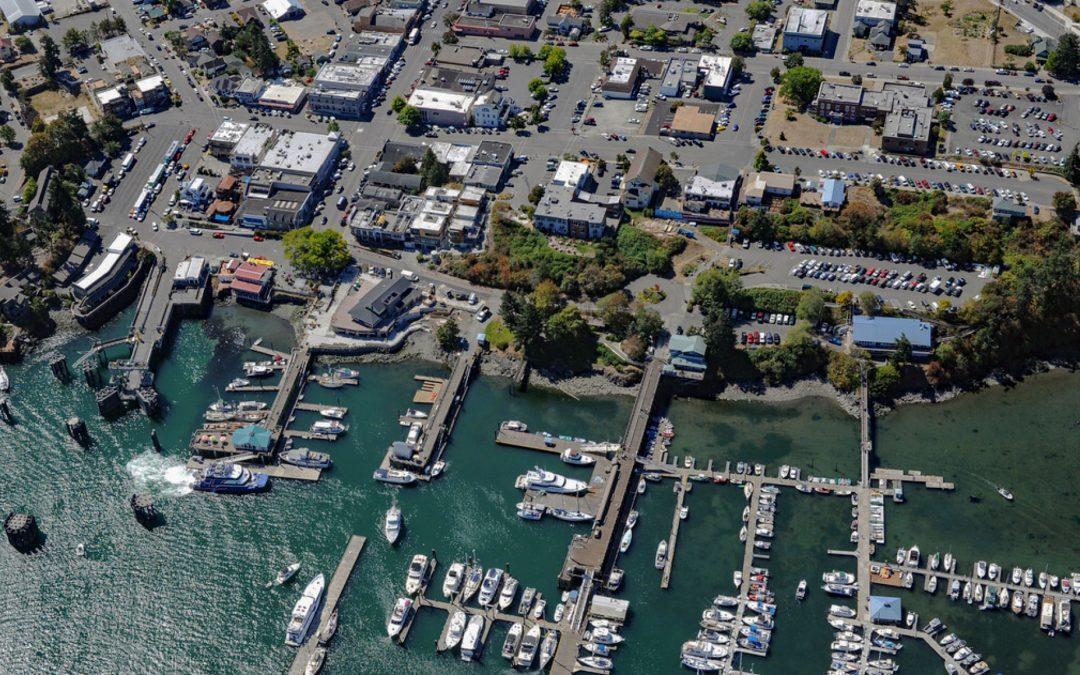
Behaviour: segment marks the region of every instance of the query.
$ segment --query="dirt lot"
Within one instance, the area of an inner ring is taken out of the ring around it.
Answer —
[[[42,118],[48,118],[67,110],[75,110],[82,106],[91,107],[90,101],[86,94],[81,93],[76,97],[62,91],[51,91],[47,90],[31,97],[31,103]]]
[[[865,63],[869,61],[885,62],[894,61],[903,61],[903,52],[896,50],[878,50],[871,47],[866,39],[856,38],[852,37],[850,45],[849,56],[854,62],[861,63]]]
[[[1017,18],[1003,11],[1000,21],[999,42],[996,51],[988,36],[996,16],[997,8],[987,0],[926,0],[918,4],[918,18],[907,23],[909,30],[919,35],[931,45],[930,59],[933,63],[964,66],[985,66],[1004,62],[1003,45],[1015,36],[1010,35]],[[907,35],[896,40],[895,51],[901,54],[906,50]],[[942,4],[950,1],[952,6],[948,16],[942,11]]]
[[[781,105],[769,112],[765,128],[767,138],[775,145],[797,145],[802,147],[839,149],[844,148],[858,149],[867,144],[873,144],[873,133],[869,126],[822,124],[808,114],[794,113],[794,120],[787,120],[787,108]]]

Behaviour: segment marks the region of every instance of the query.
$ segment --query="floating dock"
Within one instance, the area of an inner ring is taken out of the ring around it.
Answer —
[[[412,401],[415,404],[434,404],[439,398],[448,381],[437,377],[417,375],[413,378],[421,383],[420,389],[414,394]]]
[[[675,554],[677,539],[681,523],[680,512],[684,505],[685,496],[689,490],[689,483],[685,475],[679,484],[680,488],[677,494],[676,503],[673,516],[671,530],[668,540],[667,556],[661,578],[660,585],[661,589],[667,589],[669,586]]]
[[[353,571],[366,542],[366,537],[352,534],[340,561],[328,585],[319,618],[304,644],[299,647],[289,671],[289,675],[303,675],[306,667],[315,649],[318,645],[318,636],[326,626],[330,616],[337,607],[341,596]]]

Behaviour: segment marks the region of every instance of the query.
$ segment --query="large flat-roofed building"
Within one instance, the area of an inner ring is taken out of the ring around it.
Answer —
[[[698,60],[680,57],[672,57],[668,62],[661,80],[659,93],[669,97],[677,98],[682,96],[684,92],[690,92],[696,85],[698,78]]]
[[[403,314],[421,300],[421,295],[407,279],[399,277],[395,279],[385,279],[377,283],[360,298],[349,312],[351,319],[360,327],[369,332],[387,328]]]
[[[319,134],[304,132],[285,131],[279,136],[274,144],[265,154],[259,164],[261,169],[279,174],[277,181],[283,184],[277,187],[289,187],[293,185],[302,185],[308,189],[314,189],[323,185],[333,172],[341,147],[340,137],[337,133]],[[299,182],[289,181],[290,176],[300,178]]]
[[[918,108],[904,108],[890,113],[886,116],[882,137],[882,150],[903,154],[930,155],[933,149],[930,138],[933,112],[930,107],[923,106]]]
[[[899,339],[904,336],[911,345],[913,354],[927,355],[933,350],[933,328],[931,324],[913,319],[875,316],[858,315],[853,318],[853,345],[874,352],[890,352],[894,350]]]
[[[9,25],[14,29],[21,30],[32,28],[44,22],[41,11],[34,0],[0,0],[0,9]]]
[[[210,153],[219,157],[227,157],[235,148],[249,127],[248,123],[224,120],[210,136],[208,140]]]
[[[678,108],[673,117],[668,134],[675,137],[705,140],[711,140],[714,136],[715,115],[711,112],[707,112],[698,106],[692,105],[683,105]]]
[[[476,97],[472,94],[442,90],[423,88],[416,88],[408,98],[408,104],[418,109],[422,114],[425,123],[447,126],[457,126],[464,127],[469,125],[471,109]]]
[[[732,206],[737,185],[737,179],[721,180],[704,175],[698,174],[683,186],[683,209],[700,214],[713,209],[729,210]]]
[[[141,111],[149,111],[164,107],[171,102],[169,88],[162,75],[152,75],[135,81],[131,94],[136,108]]]
[[[549,185],[534,212],[534,226],[539,230],[561,235],[585,239],[597,239],[603,236],[606,230],[606,212],[603,206],[575,200],[573,187]]]
[[[308,104],[311,111],[321,115],[329,115],[344,119],[356,119],[362,115],[372,90],[377,87],[384,74],[388,60],[382,57],[363,57],[352,63],[325,63],[316,76],[308,96]]]
[[[828,12],[823,10],[792,7],[789,11],[784,24],[783,43],[783,49],[787,51],[801,51],[815,53],[823,52],[828,20]]]
[[[536,7],[536,0],[475,0],[474,5],[478,5],[482,8],[489,8],[496,13],[525,14],[532,14]]]
[[[231,167],[242,170],[249,170],[255,168],[276,136],[276,131],[268,126],[257,124],[247,128],[233,147],[230,158]]]
[[[699,69],[703,72],[702,95],[709,100],[716,100],[726,96],[731,82],[731,72],[732,57],[705,54],[700,58]]]
[[[906,109],[927,107],[928,99],[925,86],[917,84],[893,82],[884,83],[879,90],[869,91],[859,85],[826,81],[821,83],[818,93],[810,107],[811,111],[838,123],[871,123],[878,120],[884,120],[888,114]]]
[[[554,185],[572,187],[575,191],[581,189],[584,185],[589,173],[589,165],[583,162],[562,160],[559,163],[550,183]]]
[[[878,0],[859,0],[856,6],[855,17],[855,21],[870,27],[874,26],[880,23],[884,23],[890,26],[894,25],[896,20],[897,7],[895,3]]]
[[[746,203],[753,206],[760,206],[771,196],[783,197],[792,196],[795,191],[796,180],[794,175],[790,174],[767,172],[755,172],[749,174],[744,183],[743,198]]]
[[[298,112],[303,105],[308,92],[306,88],[298,85],[280,84],[271,84],[266,87],[258,98],[259,105],[269,108],[283,110],[292,113]]]
[[[72,288],[72,294],[78,300],[95,306],[120,287],[126,280],[130,271],[135,268],[137,247],[133,238],[125,233],[120,233],[112,241],[106,249],[100,263],[90,272],[75,282]]]
[[[641,74],[641,67],[637,59],[629,57],[618,57],[612,66],[610,74],[605,79],[602,85],[602,92],[605,98],[630,99],[635,98],[638,84]]]
[[[460,16],[453,26],[453,31],[461,35],[474,35],[483,37],[509,39],[531,39],[536,32],[536,18],[530,15],[512,14],[507,13],[495,16],[490,18],[464,15]]]

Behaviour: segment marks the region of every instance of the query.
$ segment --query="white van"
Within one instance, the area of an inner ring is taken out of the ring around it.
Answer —
[[[401,276],[411,281],[416,281],[419,277],[414,271],[410,270],[404,270],[401,272]]]

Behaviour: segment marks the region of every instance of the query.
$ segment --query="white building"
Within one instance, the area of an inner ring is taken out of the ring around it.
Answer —
[[[260,125],[254,125],[245,130],[233,148],[230,162],[233,167],[240,170],[250,170],[256,167],[275,136],[276,132],[271,127]]]
[[[270,18],[279,21],[300,18],[305,14],[299,0],[266,0],[262,3],[262,7]]]
[[[731,57],[705,54],[701,57],[699,68],[703,74],[703,96],[709,100],[716,100],[726,95],[731,82],[732,71],[731,67],[733,59]]]
[[[569,161],[561,161],[551,181],[553,185],[565,186],[573,188],[575,192],[583,187],[589,173],[589,165],[583,162]]]
[[[887,2],[880,0],[859,0],[856,8],[855,17],[855,21],[862,23],[869,27],[872,27],[880,23],[887,23],[890,27],[895,24],[897,7],[893,2]]]
[[[324,64],[314,79],[312,88],[308,96],[308,104],[311,111],[321,115],[329,115],[344,119],[354,119],[360,117],[364,110],[371,92],[382,79],[389,59],[382,57],[361,57],[356,62]]]
[[[636,91],[641,69],[637,59],[628,57],[618,57],[613,65],[609,75],[602,84],[602,93],[607,98],[632,99],[636,97]]]
[[[801,51],[817,53],[823,51],[828,19],[828,12],[824,10],[810,9],[799,7],[791,7],[784,24],[783,49],[787,51]]]
[[[192,288],[201,286],[204,282],[209,268],[206,259],[202,257],[193,257],[184,260],[179,263],[174,274],[173,283],[173,288]]]
[[[264,155],[258,167],[274,174],[278,188],[313,189],[323,184],[333,172],[341,146],[340,137],[337,133],[326,134],[286,131],[281,133],[274,144]]]
[[[465,127],[469,125],[471,110],[475,101],[475,95],[427,88],[417,88],[411,94],[407,103],[421,111],[424,123],[448,126]]]
[[[282,84],[271,84],[266,87],[258,98],[258,104],[265,107],[282,110],[292,113],[298,112],[303,104],[308,92],[306,88],[298,85]]]
[[[736,180],[714,180],[701,175],[695,175],[683,189],[683,204],[685,209],[689,211],[704,212],[711,208],[728,210],[733,202],[736,185]]]
[[[491,90],[476,97],[471,110],[473,125],[477,127],[497,129],[502,128],[510,115],[515,113],[517,107],[511,99],[498,90]]]

